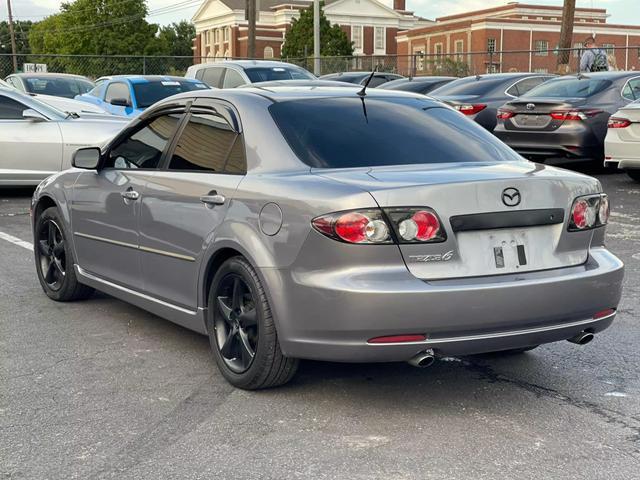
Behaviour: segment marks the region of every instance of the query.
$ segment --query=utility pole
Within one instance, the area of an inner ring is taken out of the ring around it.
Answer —
[[[256,58],[256,0],[246,0],[246,14],[248,22],[248,40],[247,57],[252,59]]]
[[[9,31],[11,40],[12,53],[13,67],[13,73],[17,72],[17,56],[14,27],[13,22],[12,12],[11,5],[11,0],[7,0],[8,16]]]
[[[569,69],[570,49],[572,45],[576,0],[564,0],[564,3],[560,36],[559,47],[557,62],[557,67],[558,73],[563,74],[569,73]]]
[[[317,77],[321,74],[320,55],[320,0],[314,0],[314,21],[313,28],[314,50],[314,73]]]

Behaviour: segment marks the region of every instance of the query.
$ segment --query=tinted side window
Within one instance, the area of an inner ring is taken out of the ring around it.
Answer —
[[[382,76],[374,76],[371,80],[368,86],[373,88],[381,85],[387,82],[387,81],[386,77]],[[363,85],[366,81],[366,78],[362,83]]]
[[[124,99],[131,103],[129,86],[127,84],[118,82],[119,83],[112,83],[107,86],[105,97],[105,101],[109,103],[115,99]]]
[[[634,101],[640,99],[640,78],[636,78],[638,79],[633,79],[628,82],[623,89],[622,93],[623,97]]]
[[[546,77],[530,77],[522,80],[518,82],[510,88],[507,92],[510,95],[517,97],[521,96],[525,94],[533,88],[549,79]]]
[[[177,143],[169,164],[169,169],[176,170],[185,170],[204,171],[221,173],[225,171],[225,165],[238,136],[227,122],[220,116],[209,114],[194,113],[190,117]]]
[[[23,111],[28,108],[24,105],[7,97],[0,95],[0,120],[11,120],[22,119]]]
[[[235,88],[242,85],[246,83],[240,74],[235,71],[230,69],[226,69],[226,71],[224,79],[223,88]]]
[[[159,116],[129,135],[111,150],[105,167],[109,168],[126,169],[144,168],[149,169],[157,168],[163,152],[174,134],[182,115],[177,114]]]
[[[219,67],[210,67],[212,68],[207,68],[197,73],[201,73],[201,80],[205,83],[211,87],[220,88],[220,80],[223,72],[223,68]],[[197,74],[195,78],[198,78]]]

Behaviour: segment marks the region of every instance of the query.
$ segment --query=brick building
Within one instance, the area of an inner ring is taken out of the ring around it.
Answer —
[[[417,63],[417,72],[429,70],[429,64],[427,60],[444,56],[468,63],[472,73],[520,71],[555,72],[557,59],[555,50],[559,42],[562,12],[562,7],[524,4],[512,2],[507,5],[438,18],[433,24],[398,33],[398,55],[425,54],[424,60],[421,55]],[[620,25],[607,23],[608,15],[606,9],[576,8],[573,47],[580,48],[587,37],[594,34],[599,45],[608,49],[608,53],[614,54],[618,69],[623,70],[640,69],[640,26]],[[569,59],[573,70],[577,68],[579,53],[576,49]],[[500,53],[500,51],[526,50],[534,53]],[[612,47],[630,47],[624,50],[613,50]],[[491,51],[497,52],[494,56],[486,53]]]
[[[433,22],[416,16],[405,8],[405,0],[325,0],[324,14],[331,23],[339,25],[354,43],[354,51],[356,55],[391,55],[397,52],[396,37],[398,32],[428,25]],[[196,37],[194,41],[194,56],[196,60],[247,56],[248,29],[245,17],[245,0],[205,0],[192,19],[196,29]],[[312,6],[312,0],[257,0],[258,15],[256,37],[256,53],[258,58],[279,58],[286,31],[290,28],[292,19],[299,16],[300,10]]]

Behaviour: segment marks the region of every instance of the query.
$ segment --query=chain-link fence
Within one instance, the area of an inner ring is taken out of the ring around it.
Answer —
[[[410,55],[392,55],[320,57],[320,74],[354,71],[370,71],[376,68],[380,71],[396,73],[407,76],[440,75],[461,77],[488,73],[515,72],[558,73],[558,56],[563,56],[565,66],[559,73],[574,73],[580,71],[580,59],[585,51],[581,49],[551,50],[531,50],[488,51],[484,52],[428,53],[417,51]],[[191,64],[224,60],[224,58],[147,56],[50,55],[15,55],[16,67],[14,71],[14,57],[9,54],[0,54],[0,79],[15,71],[42,71],[79,74],[93,79],[103,76],[120,74],[175,75],[182,76]],[[618,47],[603,45],[602,52],[606,54],[608,64],[615,70],[640,70],[640,46]],[[281,59],[313,71],[314,57]]]

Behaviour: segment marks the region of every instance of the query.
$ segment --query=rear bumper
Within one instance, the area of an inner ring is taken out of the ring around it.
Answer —
[[[292,357],[332,361],[358,362],[404,361],[429,347],[441,355],[479,353],[534,345],[567,339],[587,329],[595,334],[611,325],[615,314],[596,320],[592,319],[595,313],[610,308],[616,308],[620,299],[624,267],[622,262],[604,248],[593,248],[585,265],[553,270],[500,276],[424,282],[411,275],[404,265],[381,272],[350,269],[332,272],[262,269],[261,274],[269,287],[271,304],[276,318],[279,338],[284,354]],[[427,334],[427,341],[408,344],[370,344],[366,341],[374,337],[400,334]]]
[[[605,143],[605,165],[616,165],[622,169],[640,169],[640,142],[631,142],[620,139],[619,133],[613,130],[608,133]]]
[[[596,138],[593,133],[584,128],[572,128],[565,131],[562,127],[555,131],[550,132],[540,131],[518,131],[508,130],[499,124],[494,131],[495,135],[517,152],[526,158],[535,159],[554,158],[577,159],[602,159],[604,155],[603,143]]]

